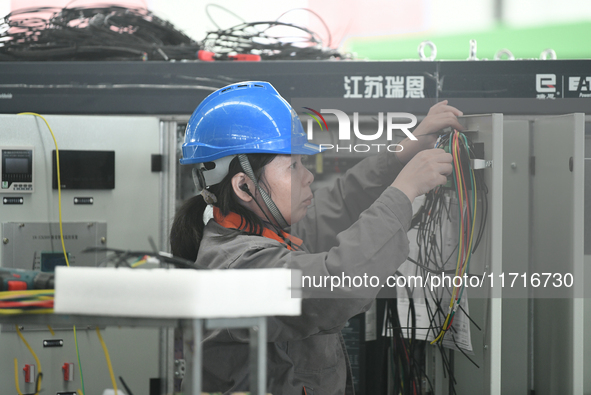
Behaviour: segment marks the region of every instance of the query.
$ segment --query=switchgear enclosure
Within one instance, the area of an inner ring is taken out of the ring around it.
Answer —
[[[59,149],[66,151],[110,151],[115,155],[114,189],[65,189],[61,190],[62,218],[66,234],[65,247],[73,257],[71,264],[96,265],[101,257],[83,258],[80,252],[83,242],[95,247],[104,246],[128,250],[151,250],[148,237],[160,240],[160,174],[151,171],[151,155],[160,153],[160,120],[154,117],[106,116],[58,116],[48,115],[47,119],[55,135]],[[58,191],[52,188],[52,153],[56,148],[50,132],[42,119],[31,115],[0,115],[0,138],[3,147],[34,147],[34,162],[35,188],[33,192],[4,194],[0,191],[0,196],[22,197],[23,204],[0,204],[0,221],[2,225],[1,266],[30,269],[41,253],[58,253],[62,251],[56,226],[59,222],[58,207]],[[111,355],[116,377],[121,375],[134,393],[149,394],[149,379],[159,377],[159,331],[155,329],[124,329],[109,327],[102,331]],[[57,328],[56,336],[52,336],[46,327],[25,326],[23,333],[39,357],[43,370],[43,389],[45,393],[76,391],[80,386],[80,377],[71,328]],[[78,336],[87,394],[101,394],[105,388],[112,388],[101,347],[93,328],[78,327]],[[13,358],[18,357],[20,371],[25,363],[32,363],[32,357],[13,331],[4,325],[0,347],[0,374],[1,392],[14,391],[14,373]],[[27,243],[19,239],[19,235],[34,237],[36,229],[46,229],[40,233],[51,239],[52,243]],[[75,364],[74,381],[65,384],[61,369],[66,362]],[[64,347],[42,348],[42,341],[48,339],[64,339]],[[25,387],[21,376],[21,390],[26,393],[34,391],[32,387]]]

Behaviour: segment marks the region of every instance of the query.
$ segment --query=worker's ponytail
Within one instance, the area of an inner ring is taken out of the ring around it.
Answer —
[[[202,236],[204,227],[203,218],[203,214],[207,205],[202,196],[198,194],[184,202],[181,208],[177,212],[172,226],[170,235],[171,251],[173,255],[181,257],[191,261],[195,261]]]
[[[198,195],[186,200],[176,214],[170,233],[171,252],[175,255],[191,261],[196,260],[203,234],[205,225],[203,221],[203,215],[207,205],[202,196]],[[209,187],[208,190],[216,196],[217,202],[213,205],[219,208],[222,215],[228,215],[230,211],[241,215],[244,220],[244,228],[252,230],[248,233],[262,235],[263,223],[257,215],[240,204],[238,199],[233,190],[231,183],[232,177],[236,174],[243,171],[237,157],[230,162],[228,174],[220,183]],[[276,154],[247,154],[256,177],[261,185],[265,185],[263,174],[264,166],[275,158]]]

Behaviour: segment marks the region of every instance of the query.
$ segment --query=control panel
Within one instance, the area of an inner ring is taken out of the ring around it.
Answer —
[[[0,183],[0,193],[31,193],[34,191],[33,164],[34,151],[33,147],[0,147],[0,172],[1,176]]]

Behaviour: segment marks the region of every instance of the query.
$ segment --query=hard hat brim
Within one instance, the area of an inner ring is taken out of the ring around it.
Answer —
[[[198,155],[198,159],[189,157],[180,159],[180,163],[183,165],[210,162],[226,156],[241,154],[257,154],[255,153],[266,154],[293,155],[293,154],[306,155],[315,155],[326,150],[326,148],[312,143],[303,143],[305,144],[290,147],[286,147],[282,149],[269,149],[266,147],[253,147],[249,148],[241,147],[232,147],[225,150],[217,150],[214,154],[207,156]]]

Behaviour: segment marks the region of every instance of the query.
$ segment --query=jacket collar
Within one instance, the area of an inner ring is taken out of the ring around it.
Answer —
[[[239,214],[232,212],[225,216],[221,212],[218,207],[213,206],[214,221],[225,228],[249,231],[248,227],[245,226],[245,222]],[[292,250],[291,246],[285,242],[284,238],[289,239],[294,246],[300,247],[304,241],[281,230],[283,238],[269,228],[263,227],[262,236],[271,239],[278,241],[290,250]]]

